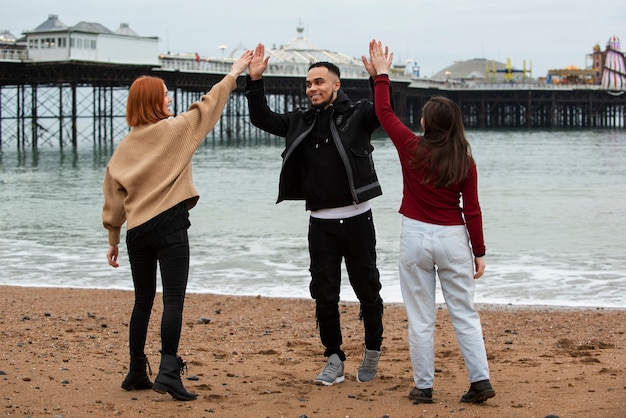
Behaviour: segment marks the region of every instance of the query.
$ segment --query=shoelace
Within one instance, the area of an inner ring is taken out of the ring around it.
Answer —
[[[373,371],[377,369],[376,368],[378,364],[378,359],[376,359],[372,357],[367,357],[367,356],[363,359],[363,363],[361,365],[360,369],[363,370],[369,370]]]
[[[146,356],[146,365],[150,376],[151,374],[152,376],[152,371],[150,366],[150,362],[149,364],[148,360]]]
[[[340,364],[330,363],[329,362],[325,368],[322,374],[325,375],[329,376],[333,376],[336,375],[341,365]]]
[[[374,359],[370,357],[366,357],[363,362],[361,369],[368,370],[372,370],[376,369],[377,361]]]
[[[188,375],[188,371],[187,367],[186,362],[185,362],[181,360],[181,364],[180,373],[181,376],[185,374],[186,372]]]

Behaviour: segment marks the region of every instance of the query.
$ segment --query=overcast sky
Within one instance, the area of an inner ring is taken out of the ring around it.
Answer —
[[[622,52],[626,51],[626,0],[598,0],[582,3],[569,0],[537,0],[515,1],[491,0],[328,0],[309,1],[289,0],[235,0],[227,1],[169,0],[100,0],[96,2],[80,2],[76,0],[20,0],[5,3],[0,18],[0,28],[20,37],[23,31],[33,29],[46,20],[49,14],[56,14],[63,23],[71,27],[82,21],[99,23],[114,31],[123,21],[141,36],[158,36],[160,52],[197,52],[203,56],[221,56],[218,45],[227,45],[226,56],[238,47],[253,48],[259,41],[271,48],[286,44],[298,36],[297,27],[301,23],[305,30],[303,36],[318,48],[344,53],[357,58],[366,53],[370,38],[380,39],[391,47],[397,62],[416,61],[421,68],[421,75],[430,76],[457,61],[480,58],[505,62],[509,57],[514,67],[521,69],[525,60],[529,68],[532,60],[533,77],[545,76],[548,70],[573,65],[584,67],[588,64],[586,57],[598,43],[604,51],[608,39],[614,35],[622,40]]]

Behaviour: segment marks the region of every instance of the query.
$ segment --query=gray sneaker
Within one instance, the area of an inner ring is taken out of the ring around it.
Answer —
[[[371,350],[365,349],[364,357],[361,365],[358,370],[357,377],[357,382],[367,382],[375,378],[377,374],[378,363],[381,355],[381,351]]]
[[[332,354],[328,359],[325,367],[321,373],[315,378],[314,383],[321,384],[329,386],[336,383],[340,383],[344,381],[344,366],[342,361],[337,354]]]

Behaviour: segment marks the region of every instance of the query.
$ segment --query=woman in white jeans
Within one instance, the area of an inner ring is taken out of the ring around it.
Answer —
[[[437,275],[468,372],[470,389],[460,397],[462,402],[479,403],[495,396],[489,377],[489,370],[479,315],[474,307],[475,280],[483,276],[485,248],[482,227],[482,218],[477,189],[477,172],[469,144],[465,136],[461,110],[455,102],[442,96],[433,97],[424,105],[421,123],[424,135],[416,135],[397,118],[390,104],[388,72],[394,58],[378,40],[370,42],[370,59],[363,57],[364,67],[374,79],[374,99],[377,117],[398,151],[403,173],[403,195],[400,212],[403,216],[401,233],[399,269],[401,289],[409,324],[409,343],[415,386],[408,395],[412,401],[427,403],[433,402],[434,364],[434,335],[436,319],[435,289]]]

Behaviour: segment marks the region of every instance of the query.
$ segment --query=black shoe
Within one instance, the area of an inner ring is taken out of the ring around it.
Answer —
[[[495,396],[495,392],[491,385],[489,380],[484,380],[480,381],[471,383],[470,388],[466,393],[462,395],[461,400],[462,402],[471,403],[480,403],[486,401],[486,400]]]
[[[148,376],[147,371],[152,375],[152,372],[146,356],[140,357],[136,357],[131,355],[129,371],[121,386],[125,391],[151,389],[153,385]]]
[[[188,392],[184,387],[181,380],[181,376],[186,370],[186,363],[179,357],[175,355],[162,355],[159,373],[155,379],[152,389],[160,394],[168,393],[174,398],[181,401],[189,401],[197,399],[196,393]]]
[[[433,403],[432,394],[432,388],[424,389],[419,389],[415,386],[410,392],[408,396],[410,400],[416,401],[413,403]]]

